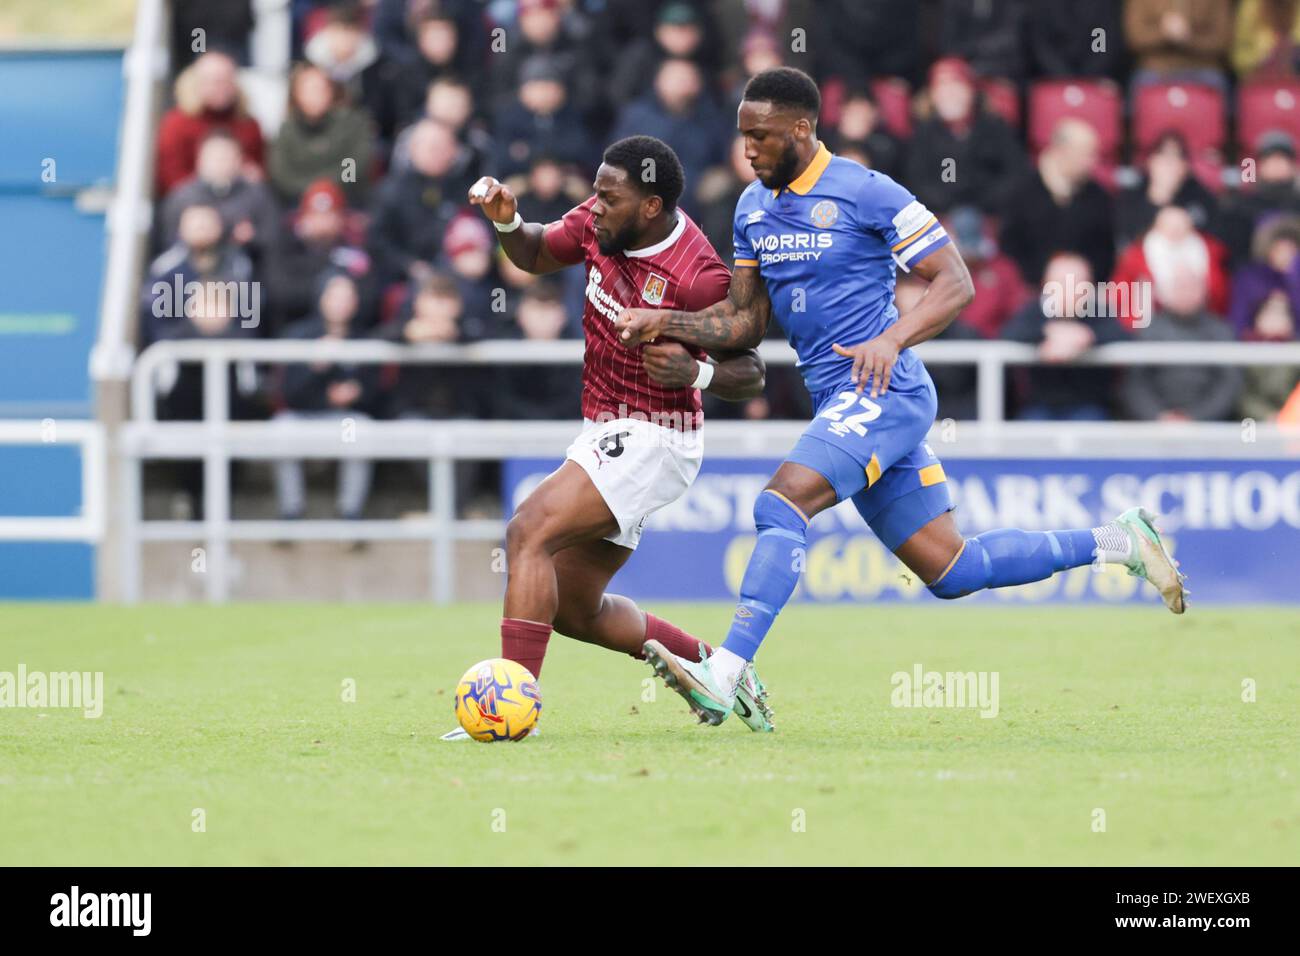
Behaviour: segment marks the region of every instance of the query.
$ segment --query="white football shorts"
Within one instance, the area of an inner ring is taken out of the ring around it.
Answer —
[[[698,476],[703,457],[702,434],[700,428],[687,432],[642,420],[620,419],[598,423],[584,418],[584,429],[567,449],[566,458],[575,462],[586,471],[618,522],[619,531],[605,539],[629,549],[636,549],[648,516],[679,498]]]

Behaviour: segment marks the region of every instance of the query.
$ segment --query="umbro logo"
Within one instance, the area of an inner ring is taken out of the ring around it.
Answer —
[[[745,619],[752,617],[752,613],[749,608],[743,605],[737,605],[735,612],[735,617]]]

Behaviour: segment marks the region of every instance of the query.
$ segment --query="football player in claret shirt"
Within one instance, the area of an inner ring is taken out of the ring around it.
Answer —
[[[727,638],[703,663],[650,641],[645,655],[705,723],[720,724],[730,712],[738,680],[796,586],[809,522],[813,516],[848,497],[879,539],[940,598],[957,598],[977,591],[1037,581],[1069,568],[1099,562],[1118,563],[1155,585],[1173,613],[1184,611],[1184,581],[1147,511],[1133,507],[1100,528],[1042,532],[1000,528],[966,539],[957,530],[943,466],[925,440],[936,411],[936,388],[912,346],[938,335],[971,299],[974,290],[965,264],[937,219],[908,190],[887,176],[830,153],[815,137],[821,98],[814,80],[795,68],[778,68],[757,73],[748,83],[737,116],[746,154],[758,178],[739,198],[734,216],[734,271],[727,299],[702,311],[629,309],[618,321],[620,340],[631,347],[664,337],[710,349],[741,349],[758,344],[774,314],[794,349],[817,415],[754,504],[757,539]],[[894,305],[895,274],[899,268],[928,280],[925,296],[902,316]]]
[[[504,251],[519,268],[537,275],[584,263],[588,276],[582,323],[585,337],[582,400],[584,428],[568,449],[565,462],[521,503],[507,526],[508,577],[501,628],[502,656],[522,664],[539,677],[551,630],[641,658],[647,639],[690,659],[701,660],[712,649],[671,624],[639,609],[629,598],[604,592],[607,584],[636,548],[647,516],[680,497],[696,478],[702,462],[701,389],[732,402],[761,394],[766,370],[754,349],[707,349],[664,340],[630,350],[619,343],[613,321],[629,306],[698,310],[725,298],[731,275],[697,225],[676,205],[683,188],[682,166],[670,147],[653,137],[634,135],[608,146],[595,178],[593,196],[551,224],[523,223],[510,188],[486,176],[470,189],[470,198],[495,225]],[[740,676],[735,711],[754,731],[770,731],[773,725],[762,686],[751,664]],[[468,739],[463,731],[453,731],[443,739]]]

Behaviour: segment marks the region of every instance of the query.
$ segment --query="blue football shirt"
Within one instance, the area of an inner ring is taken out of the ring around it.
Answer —
[[[951,241],[935,216],[906,189],[886,175],[830,153],[822,144],[807,170],[782,190],[770,190],[755,180],[738,199],[734,221],[735,268],[759,268],[776,316],[796,354],[807,388],[812,395],[847,382],[853,361],[832,351],[832,344],[854,345],[876,337],[898,319],[894,298],[896,268],[906,270]],[[922,364],[909,348],[902,351],[891,375],[891,390],[916,387],[929,377]]]

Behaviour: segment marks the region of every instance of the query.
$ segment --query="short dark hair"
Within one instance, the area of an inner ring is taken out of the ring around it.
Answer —
[[[794,109],[815,120],[821,110],[821,97],[816,83],[807,73],[792,67],[778,67],[759,72],[747,82],[743,96],[744,100],[771,102],[774,106]]]
[[[850,84],[845,87],[843,98],[845,103],[858,99],[865,100],[874,106],[878,106],[878,99],[869,84],[865,83],[858,84]]]
[[[416,289],[416,297],[427,295],[458,299],[462,298],[460,288],[454,278],[444,272],[433,272],[420,281]]]
[[[522,295],[524,299],[545,304],[563,304],[563,299],[562,289],[555,283],[545,279],[541,279],[525,288]]]
[[[242,145],[237,138],[229,128],[222,126],[218,126],[208,130],[202,137],[200,141],[200,148],[207,143],[211,141],[223,141],[232,143],[242,149]]]
[[[671,147],[653,136],[635,135],[619,140],[607,147],[602,158],[604,164],[623,169],[627,174],[630,183],[639,184],[644,195],[659,195],[666,211],[673,212],[684,189],[684,170],[678,157]],[[653,175],[644,175],[648,170],[653,170]]]

